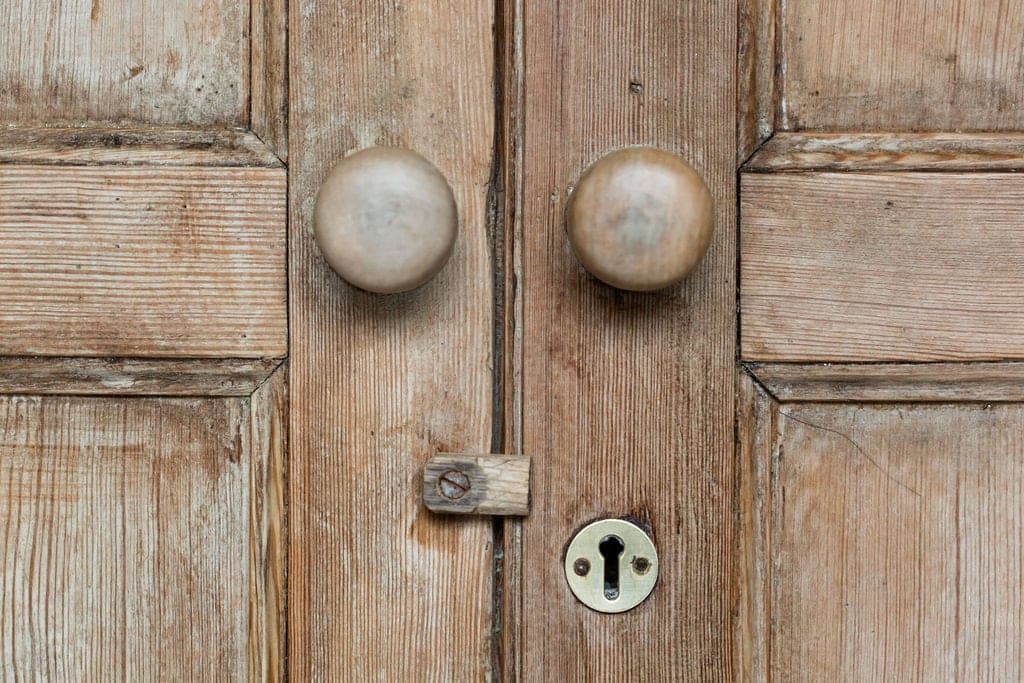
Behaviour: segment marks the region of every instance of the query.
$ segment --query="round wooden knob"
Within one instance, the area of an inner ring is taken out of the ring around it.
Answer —
[[[451,255],[457,234],[457,209],[453,193],[443,175],[428,161],[411,150],[389,147],[372,147],[345,157],[330,173],[318,193],[314,216],[315,237],[325,258],[338,275],[357,287],[374,293],[395,293],[409,291],[428,281],[443,267]]]
[[[649,291],[664,288],[683,279],[695,268],[709,247],[714,227],[713,200],[703,180],[687,162],[672,154],[658,149],[637,147],[612,152],[595,162],[584,174],[575,188],[567,209],[567,231],[573,249],[581,263],[597,278],[617,288],[633,291]]]

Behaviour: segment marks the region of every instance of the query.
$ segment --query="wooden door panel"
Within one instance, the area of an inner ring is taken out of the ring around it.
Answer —
[[[1021,2],[744,0],[741,12],[740,173],[740,378],[738,412],[740,539],[738,574],[737,666],[749,680],[1018,680],[1024,673],[1024,590],[1020,581],[1024,551],[1024,419],[1020,330],[1024,325],[1024,253],[1020,249],[1024,126],[1024,6]]]
[[[855,172],[940,171],[971,172],[1015,172],[1024,170],[1024,132],[984,133],[931,132],[927,133],[899,132],[853,132],[831,133],[818,131],[803,133],[778,131],[762,144],[742,167],[745,173],[850,171]]]
[[[275,494],[281,489],[280,407],[272,393],[281,391],[279,379],[253,397],[169,398],[126,396],[0,396],[0,639],[0,668],[6,677],[54,678],[187,678],[240,680],[275,664],[267,655],[280,649],[266,641],[278,629],[277,605],[266,606],[266,580],[280,581],[280,535],[270,528]]]
[[[284,676],[285,583],[284,502],[287,380],[279,360],[287,354],[285,15],[283,0],[71,0],[63,3],[16,0],[0,5],[0,246],[0,636],[0,674],[6,678],[281,680]]]
[[[1020,130],[1024,124],[1024,0],[1004,0],[996,2],[959,2],[955,0],[918,0],[896,3],[886,0],[788,0],[779,5],[779,78],[780,92],[778,124],[781,129],[884,130]]]
[[[746,362],[745,366],[771,394],[782,401],[796,400],[824,402],[957,401],[987,401],[997,397],[1001,400],[1024,402],[1024,362],[940,363],[895,363],[873,364],[851,363],[800,364],[788,363],[754,363]]]
[[[132,121],[162,124],[217,125],[238,126],[248,123],[249,78],[248,1],[244,0],[84,0],[42,3],[35,0],[12,0],[0,6],[0,25],[5,26],[5,40],[0,43],[0,62],[6,66],[0,77],[0,121],[22,124]]]
[[[518,259],[509,275],[518,324],[509,329],[510,448],[533,456],[533,510],[525,522],[507,525],[511,559],[522,562],[520,581],[507,592],[506,648],[512,675],[529,680],[620,680],[627,677],[713,679],[730,677],[728,580],[732,543],[731,508],[732,380],[734,356],[735,158],[734,80],[735,10],[734,3],[588,3],[527,3],[516,19],[525,36],[518,112],[512,115],[522,128],[522,186],[510,215],[516,230],[511,253]],[[716,231],[710,251],[689,281],[655,294],[616,292],[590,277],[571,253],[563,226],[565,203],[585,167],[610,151],[629,145],[653,145],[682,156],[695,166],[714,194]],[[660,557],[660,582],[648,600],[632,611],[616,615],[594,613],[573,597],[566,585],[562,556],[574,532],[596,517],[630,516],[651,528]]]
[[[131,359],[81,357],[61,358],[36,356],[32,357],[0,357],[0,394],[61,395],[102,395],[118,392],[132,395],[167,396],[249,396],[259,388],[281,363],[280,359]]]
[[[284,168],[97,166],[34,165],[0,165],[0,260],[5,265],[0,272],[0,353],[7,355],[170,357],[280,357],[286,353],[285,266],[284,256],[285,178]]]
[[[178,126],[133,126],[129,127],[99,126],[72,127],[30,126],[25,125],[0,130],[0,164],[68,165],[73,166],[160,166],[233,168],[238,167],[282,168],[283,164],[277,153],[253,132],[240,129],[197,129]]]
[[[495,287],[503,286],[493,270],[501,240],[495,206],[502,190],[495,179],[494,3],[490,0],[397,2],[378,0],[333,2],[291,0],[291,96],[290,263],[291,425],[296,438],[291,445],[290,674],[296,680],[476,680],[493,668],[493,524],[486,518],[451,519],[432,514],[421,504],[422,466],[436,452],[494,452]],[[374,145],[406,146],[433,162],[451,184],[458,207],[459,235],[451,260],[432,281],[409,293],[381,297],[357,290],[334,275],[315,243],[312,227],[314,199],[328,171],[348,153]]]
[[[741,344],[744,359],[801,361],[988,360],[1024,358],[1024,341],[1018,333],[1024,324],[1024,240],[1020,239],[1020,222],[1024,212],[1024,179],[1013,173],[829,172],[811,171],[790,173],[777,166],[774,173],[743,173],[741,197]]]
[[[781,403],[746,377],[740,390],[746,399],[741,421],[742,516],[747,554],[744,611],[750,669],[783,680],[851,679],[1016,680],[1024,673],[1024,588],[1021,583],[1024,529],[1024,407],[1019,403],[910,403],[906,400],[949,400],[931,393],[927,382],[910,384],[906,390],[889,388],[890,404],[808,403],[800,390]],[[992,383],[983,392],[994,402],[1009,397]],[[869,373],[861,378],[863,384],[886,383]]]

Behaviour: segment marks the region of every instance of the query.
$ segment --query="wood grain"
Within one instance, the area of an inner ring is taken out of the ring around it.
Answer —
[[[250,396],[280,363],[278,359],[151,359],[20,357],[0,357],[0,394],[44,394],[147,396]]]
[[[741,372],[737,374],[737,437],[736,450],[738,490],[738,560],[735,565],[734,594],[736,618],[734,624],[736,669],[739,681],[768,681],[771,655],[769,630],[771,625],[770,596],[773,567],[769,555],[774,463],[773,449],[778,431],[778,406],[749,375]]]
[[[285,179],[283,169],[221,168],[0,166],[0,353],[8,355],[179,357],[280,357],[286,353],[285,264]]]
[[[423,473],[423,502],[428,509],[436,513],[511,516],[525,516],[529,513],[531,459],[523,456],[497,456],[493,455],[477,456],[465,454],[440,454],[428,460]]]
[[[933,171],[1024,171],[1024,134],[1016,133],[820,133],[808,134],[783,132],[773,135],[742,168],[746,172],[853,171],[857,172],[926,170]]]
[[[419,477],[424,462],[438,451],[489,452],[491,442],[493,286],[487,199],[494,140],[493,1],[395,3],[383,0],[338,3],[292,0],[290,29],[290,264],[291,528],[289,586],[289,668],[292,679],[463,680],[484,678],[490,670],[492,533],[491,520],[441,518],[422,507]],[[327,172],[346,152],[377,144],[407,146],[433,162],[451,183],[460,211],[461,232],[451,261],[433,281],[408,294],[383,297],[356,291],[334,275],[314,246],[311,221],[314,198]]]
[[[733,481],[734,313],[735,309],[736,3],[610,3],[591,0],[568,3],[524,3],[523,184],[515,226],[522,273],[514,269],[522,307],[521,405],[508,408],[508,416],[522,415],[522,451],[533,456],[533,508],[522,535],[522,653],[505,655],[522,669],[509,675],[527,680],[732,679],[730,583],[734,556]],[[562,222],[566,198],[585,167],[613,148],[650,144],[681,155],[706,179],[716,203],[716,233],[706,259],[684,284],[653,294],[623,294],[592,280],[572,256]],[[652,528],[662,568],[658,588],[639,608],[614,618],[588,610],[567,590],[561,556],[574,531],[595,517],[634,516]]]
[[[771,566],[770,617],[770,676],[780,680],[1018,680],[1024,673],[1024,584],[1019,580],[1024,567],[1024,407],[1017,405],[874,406],[801,404],[780,407],[777,437],[771,464],[771,523],[767,538]]]
[[[0,397],[0,640],[0,672],[7,679],[96,680],[109,678],[133,680],[239,680],[247,677],[247,610],[249,594],[246,541],[249,537],[249,456],[244,446],[246,427],[244,404],[238,399],[153,399]]]
[[[8,0],[0,4],[0,26],[4,26],[5,38],[0,44],[0,119],[7,123],[79,125],[86,122],[139,123],[200,126],[242,126],[248,123],[249,76],[248,3],[235,0],[69,0],[57,3],[41,3],[36,0]]]
[[[1001,362],[997,363],[935,363],[913,364],[896,363],[874,364],[815,364],[759,363],[747,364],[747,369],[779,401],[820,402],[1024,402],[1024,363]]]
[[[251,10],[251,70],[250,127],[274,152],[282,160],[287,162],[288,73],[287,52],[287,27],[288,21],[287,0],[250,0]]]
[[[288,423],[287,368],[281,365],[249,398],[250,478],[251,504],[249,508],[249,615],[248,632],[250,680],[287,681],[286,660],[287,585],[286,580],[287,552],[287,513],[286,506]]]
[[[497,117],[496,145],[492,196],[495,219],[495,248],[496,310],[494,352],[496,356],[494,395],[496,408],[491,451],[512,454],[523,454],[523,343],[524,303],[520,284],[523,280],[522,225],[522,204],[525,188],[525,25],[526,13],[525,0],[509,0],[501,3],[495,26],[497,52],[495,61]],[[503,518],[495,522],[496,549],[494,555],[494,635],[491,654],[494,680],[509,681],[522,680],[524,647],[522,622],[524,586],[523,582],[524,556],[522,518]]]
[[[111,165],[144,166],[208,166],[223,167],[252,166],[280,168],[283,164],[268,147],[253,133],[239,130],[203,130],[163,127],[86,127],[62,128],[28,127],[0,129],[0,164],[70,165],[77,166]]]
[[[957,0],[924,0],[894,3],[889,0],[785,0],[783,7],[782,53],[784,80],[781,128],[787,130],[817,129],[846,130],[1015,130],[1024,126],[1024,19],[1024,0],[1001,0],[997,2],[961,2]]]
[[[749,360],[822,361],[887,361],[1004,360],[1024,358],[1024,338],[1016,332],[1024,327],[1024,242],[1020,238],[1020,219],[1024,203],[1024,178],[1015,174],[905,173],[894,174],[808,173],[804,174],[744,174],[742,178],[741,309],[742,357]]]
[[[738,0],[738,23],[739,33],[737,69],[737,112],[738,128],[737,159],[739,164],[745,161],[774,133],[777,104],[776,89],[776,46],[778,15],[778,0]]]

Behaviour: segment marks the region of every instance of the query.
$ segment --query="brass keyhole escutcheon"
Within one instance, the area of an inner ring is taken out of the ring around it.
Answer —
[[[624,612],[634,608],[648,597],[656,584],[659,572],[658,556],[653,540],[643,528],[627,520],[619,519],[603,519],[587,525],[574,536],[568,547],[564,561],[566,578],[571,591],[584,605],[599,612],[612,613]]]

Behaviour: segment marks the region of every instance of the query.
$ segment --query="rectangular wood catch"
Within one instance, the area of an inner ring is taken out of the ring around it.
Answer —
[[[509,455],[439,454],[429,460],[425,467],[423,479],[423,500],[427,508],[437,513],[511,516],[526,516],[529,511],[529,497],[531,461],[529,457]]]

